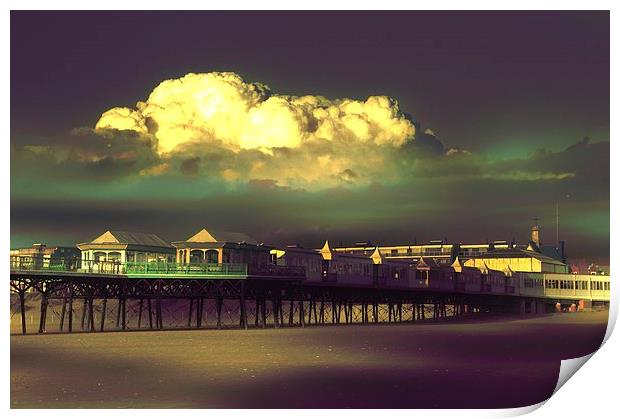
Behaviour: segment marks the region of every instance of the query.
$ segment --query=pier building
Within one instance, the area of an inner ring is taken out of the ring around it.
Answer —
[[[148,262],[174,262],[174,248],[168,243],[155,234],[146,233],[109,230],[89,242],[77,244],[77,248],[81,251],[81,259],[85,262],[118,262],[122,263],[131,262],[137,263]]]
[[[204,228],[185,240],[171,243],[176,249],[176,263],[181,264],[199,264],[203,263],[212,264],[242,264],[256,271],[257,267],[269,265],[271,260],[270,252],[271,248],[243,233],[212,230]]]

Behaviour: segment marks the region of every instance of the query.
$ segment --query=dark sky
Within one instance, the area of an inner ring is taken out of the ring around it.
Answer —
[[[200,225],[247,231],[273,242],[296,240],[312,245],[328,236],[334,240],[418,241],[445,237],[459,242],[503,238],[525,240],[532,217],[538,216],[548,237],[555,239],[555,201],[561,201],[563,235],[573,256],[607,260],[609,252],[609,12],[60,12],[11,12],[11,160],[12,198],[11,245],[24,245],[33,240],[60,241],[87,240],[108,227],[160,232],[171,239],[183,239]],[[416,154],[414,175],[402,174],[402,183],[386,185],[377,179],[371,187],[345,187],[342,193],[310,187],[300,191],[277,187],[259,191],[252,182],[233,191],[211,186],[210,193],[162,193],[183,188],[174,182],[201,185],[200,169],[192,176],[140,182],[114,165],[101,177],[83,165],[73,168],[71,157],[55,155],[56,149],[82,147],[67,139],[76,128],[93,127],[103,112],[118,105],[133,108],[163,80],[216,71],[236,72],[247,82],[263,82],[280,95],[317,95],[365,100],[371,94],[394,97],[421,129],[432,128],[445,151],[451,148],[467,149],[473,155],[460,162]],[[49,146],[45,159],[27,154],[23,147]]]

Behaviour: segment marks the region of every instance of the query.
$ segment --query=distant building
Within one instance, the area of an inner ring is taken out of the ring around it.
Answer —
[[[530,240],[526,245],[520,245],[504,240],[496,240],[491,243],[479,244],[448,243],[444,240],[433,240],[426,244],[414,244],[391,246],[376,246],[369,242],[357,243],[352,246],[343,246],[332,248],[335,252],[361,256],[370,256],[377,249],[380,255],[387,260],[396,260],[417,263],[422,258],[426,264],[435,264],[439,266],[450,266],[458,259],[467,266],[484,267],[485,263],[489,269],[504,271],[509,268],[514,271],[525,270],[535,272],[568,272],[564,252],[564,243],[560,242],[558,247],[541,244],[540,226],[536,223],[532,226]]]
[[[58,266],[70,267],[77,263],[80,257],[80,252],[76,247],[68,246],[49,246],[39,243],[35,243],[30,247],[14,249],[10,250],[11,264],[16,266],[20,264],[24,266],[29,264],[35,269],[46,269]]]
[[[398,245],[376,246],[370,242],[358,243],[352,246],[340,246],[332,248],[334,252],[362,256],[371,256],[377,248],[381,256],[390,260],[398,260],[412,262],[417,261],[420,257],[432,259],[439,265],[450,265],[454,260],[458,254],[459,244],[447,244],[442,240],[433,240],[426,244],[412,244]]]
[[[245,264],[249,267],[254,267],[269,264],[271,259],[270,254],[271,248],[263,245],[244,233],[229,232],[210,230],[203,229],[184,241],[173,242],[172,244],[176,249],[176,259],[177,263],[230,263]]]
[[[475,257],[470,258],[464,262],[464,265],[473,267],[482,268],[486,267],[490,269],[501,271],[511,270],[515,272],[539,272],[562,273],[568,273],[569,269],[567,265],[558,260],[554,259],[536,251],[531,247],[524,249],[515,247],[508,249],[497,249]]]
[[[158,236],[154,234],[120,231],[113,231],[109,230],[87,243],[81,243],[77,245],[81,252],[82,261],[102,262],[107,261],[111,261],[123,263],[128,262],[174,262],[175,250],[171,245]]]

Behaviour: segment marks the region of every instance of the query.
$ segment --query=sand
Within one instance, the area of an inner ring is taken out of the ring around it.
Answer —
[[[566,313],[524,318],[485,318],[435,323],[362,325],[246,330],[149,331],[11,336],[11,408],[111,408],[115,407],[172,408],[492,408],[525,406],[542,401],[551,395],[557,382],[560,360],[585,355],[599,348],[605,332],[608,312]]]

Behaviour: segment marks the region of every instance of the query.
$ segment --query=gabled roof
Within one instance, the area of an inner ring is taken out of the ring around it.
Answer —
[[[514,271],[510,268],[509,264],[503,271],[506,276],[508,277],[512,277],[514,273]]]
[[[504,258],[534,258],[546,263],[565,265],[560,261],[550,257],[541,253],[535,251],[529,250],[529,246],[528,249],[517,248],[507,249],[498,249],[489,251],[477,256],[470,257],[470,259],[481,259]]]
[[[155,234],[135,232],[109,230],[86,244],[121,244],[160,247],[171,247],[171,245]]]
[[[455,260],[452,264],[451,266],[454,270],[456,272],[462,272],[463,268],[463,264],[462,263],[457,256]]]
[[[486,274],[485,275],[489,273],[489,268],[486,263],[483,263],[482,266],[481,266],[478,268],[482,274]]]
[[[186,242],[201,243],[221,242],[230,243],[244,243],[258,245],[257,241],[251,237],[243,233],[212,230],[208,230],[204,228],[186,240]]]
[[[415,266],[417,270],[418,269],[423,269],[427,270],[431,268],[430,267],[425,261],[424,258],[420,257],[419,257]]]
[[[374,264],[382,264],[383,262],[383,257],[380,252],[378,246],[377,248],[376,246],[374,251],[370,256],[370,257],[373,261]]]
[[[332,251],[329,244],[328,240],[326,240],[324,245],[319,251],[322,256],[323,256],[324,260],[331,260],[332,258]]]
[[[539,247],[540,253],[544,255],[560,261],[562,260],[562,256],[561,251],[560,249],[554,246],[550,245],[542,245],[540,246]]]

